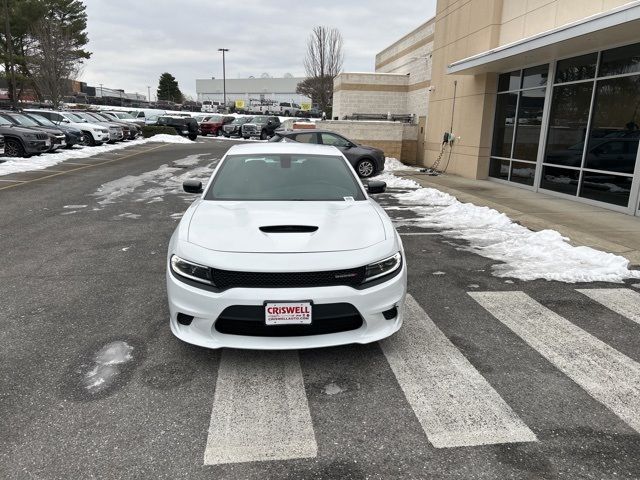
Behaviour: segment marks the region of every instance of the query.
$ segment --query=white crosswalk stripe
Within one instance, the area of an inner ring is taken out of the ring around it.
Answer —
[[[640,324],[640,293],[629,289],[621,288],[619,289],[578,289],[577,291],[587,296],[606,307],[636,323]]]
[[[393,336],[380,343],[386,357],[407,399],[432,445],[438,448],[535,441],[537,437],[519,418],[485,379],[437,327],[412,296],[407,295],[404,327]]]
[[[470,296],[529,345],[580,386],[590,395],[611,410],[632,428],[640,433],[640,364],[629,358],[590,334],[543,306],[523,292],[513,291],[509,292],[469,292]]]
[[[317,446],[297,352],[258,352],[238,350],[223,350],[221,357],[207,442],[204,458],[205,465],[241,462],[311,458],[317,456]]]

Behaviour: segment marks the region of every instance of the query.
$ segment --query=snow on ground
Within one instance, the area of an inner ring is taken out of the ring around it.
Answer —
[[[629,269],[629,261],[624,257],[583,246],[574,246],[558,232],[553,230],[532,231],[511,221],[508,216],[493,209],[459,201],[453,196],[432,188],[422,188],[414,181],[395,177],[393,171],[410,169],[394,159],[387,159],[383,173],[374,179],[387,181],[390,188],[401,188],[410,191],[390,193],[406,208],[417,214],[417,218],[401,219],[397,224],[436,229],[447,236],[467,241],[460,248],[502,262],[492,267],[494,276],[524,280],[546,279],[570,283],[599,281],[618,282],[628,278],[640,278],[640,271]]]
[[[160,134],[146,139],[140,139],[114,144],[104,144],[100,146],[90,147],[79,147],[75,146],[70,149],[59,150],[55,153],[47,153],[37,156],[26,158],[22,158],[2,157],[7,160],[0,164],[0,176],[27,171],[44,169],[55,165],[65,161],[85,158],[96,155],[123,149],[131,146],[157,142],[168,143],[192,143],[192,141],[184,137],[177,135]]]
[[[215,166],[216,160],[212,162],[208,161],[207,165],[198,166],[198,164],[206,154],[198,154],[175,160],[171,165],[164,164],[153,170],[137,175],[129,175],[101,185],[96,192],[92,194],[101,208],[117,202],[125,195],[135,194],[135,202],[141,202],[152,203],[161,202],[164,195],[171,192],[182,193],[182,183],[188,179],[206,182],[211,175]],[[189,201],[193,201],[193,196],[189,196]],[[190,169],[184,167],[195,167]]]
[[[112,381],[119,372],[121,365],[128,362],[133,358],[132,355],[133,348],[124,341],[115,341],[104,346],[95,356],[93,368],[86,373],[84,379],[84,386],[89,392],[94,393],[101,391],[108,387]]]

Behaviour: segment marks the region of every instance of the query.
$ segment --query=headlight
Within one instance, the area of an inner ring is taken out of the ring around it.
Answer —
[[[176,274],[198,282],[213,285],[211,273],[211,268],[185,260],[173,254],[170,261],[172,271]]]
[[[364,283],[389,274],[399,269],[402,264],[402,257],[400,251],[392,256],[378,262],[367,265],[366,267]]]
[[[98,128],[97,131],[101,133],[106,133],[104,134],[108,133],[108,129],[100,128]]]

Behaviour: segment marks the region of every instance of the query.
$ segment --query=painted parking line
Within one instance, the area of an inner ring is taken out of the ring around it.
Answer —
[[[464,356],[438,328],[412,296],[407,295],[404,327],[392,337],[379,343],[409,403],[413,409],[429,440],[435,448],[439,448],[536,441],[536,436]]]
[[[261,352],[238,350],[224,350],[221,355],[210,425],[203,464],[209,465],[242,462],[312,458],[317,456],[317,446],[297,352],[293,351]]]
[[[626,288],[620,289],[577,289],[577,291],[585,295],[615,312],[640,325],[640,293]]]
[[[20,183],[0,187],[0,190],[14,188],[47,179],[95,167],[116,162],[144,153],[159,149],[167,145],[166,143],[158,146],[141,151],[135,152],[129,155],[99,162],[88,165],[82,166],[62,172],[52,173],[52,174],[27,180]],[[89,156],[85,161],[92,159]],[[26,174],[31,172],[22,172]]]
[[[542,305],[523,292],[469,292],[470,296],[529,345],[580,386],[591,396],[611,410],[633,429],[640,432],[640,364],[631,359]]]

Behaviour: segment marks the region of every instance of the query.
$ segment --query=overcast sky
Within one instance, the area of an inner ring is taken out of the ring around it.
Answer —
[[[167,71],[176,77],[184,94],[195,97],[195,78],[222,78],[222,63],[219,48],[229,48],[226,59],[226,78],[246,78],[251,75],[258,76],[265,72],[275,77],[290,73],[296,76],[304,76],[303,62],[308,34],[314,25],[321,25],[338,28],[344,37],[344,71],[373,71],[375,54],[434,15],[436,0],[275,0],[143,0],[83,0],[87,6],[89,43],[88,48],[93,54],[86,64],[81,80],[93,86],[103,83],[105,88],[124,88],[126,92],[146,93],[149,84],[153,97],[160,73]]]

